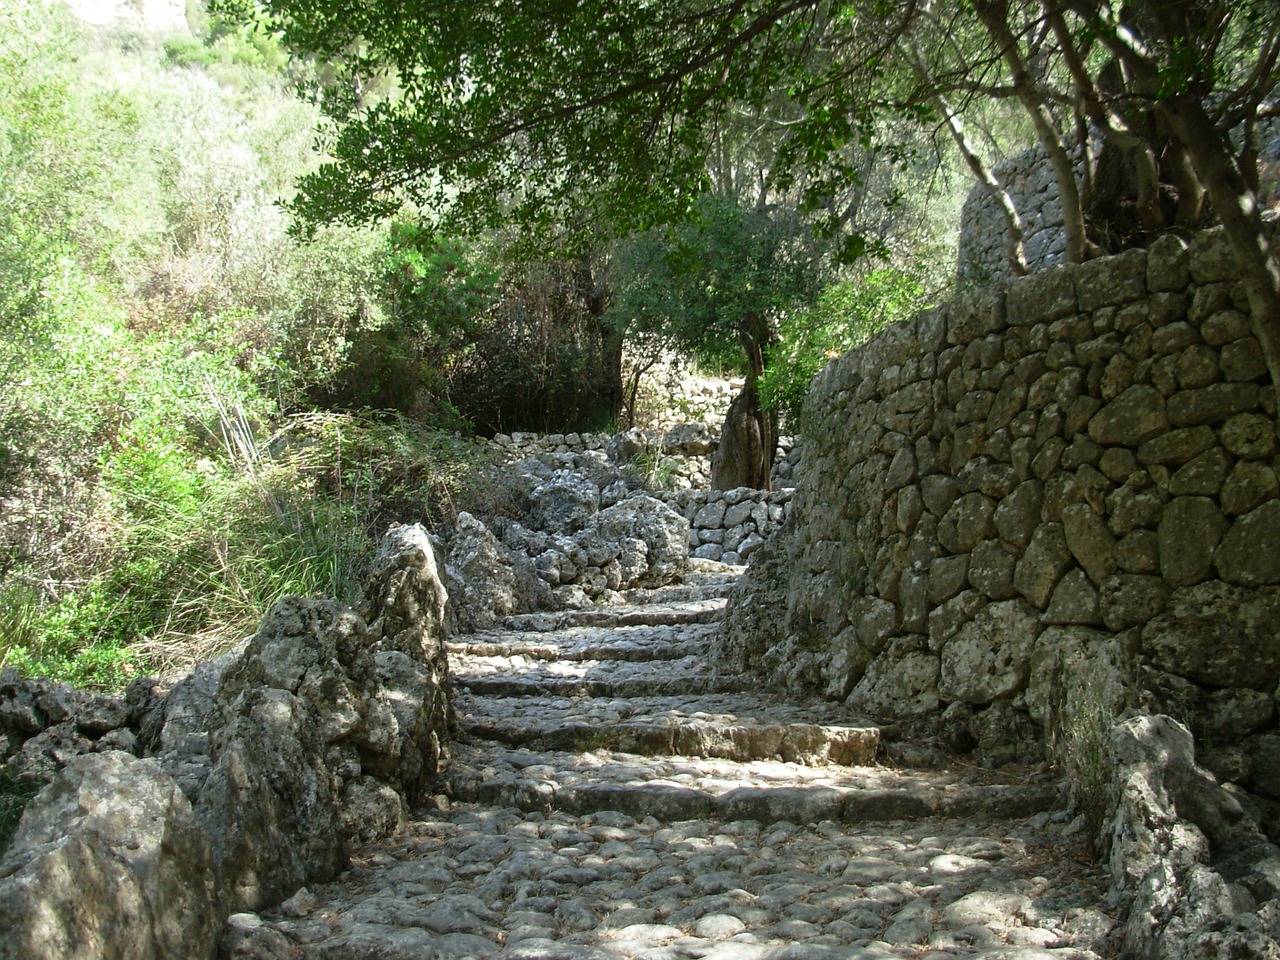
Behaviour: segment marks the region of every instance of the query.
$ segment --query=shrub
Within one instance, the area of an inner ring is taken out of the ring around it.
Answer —
[[[779,342],[770,352],[768,365],[760,383],[761,402],[768,409],[777,409],[793,429],[798,425],[802,405],[810,383],[825,364],[889,324],[905,319],[926,305],[919,278],[910,271],[894,268],[881,268],[855,280],[842,281],[827,288],[813,307],[782,316],[779,325]]]

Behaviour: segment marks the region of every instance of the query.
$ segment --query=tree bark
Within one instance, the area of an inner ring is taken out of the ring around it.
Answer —
[[[771,470],[777,447],[777,413],[764,410],[759,403],[758,380],[765,370],[767,346],[775,339],[765,317],[749,318],[738,334],[747,356],[748,370],[743,389],[731,404],[722,427],[720,442],[712,460],[711,488],[721,490],[739,487],[767,490],[771,488]]]
[[[1006,0],[975,0],[974,7],[980,21],[998,47],[1010,71],[1014,92],[1031,119],[1054,172],[1062,204],[1067,262],[1077,263],[1089,258],[1096,251],[1088,242],[1081,198],[1073,162],[1056,126],[1045,97],[1036,87],[1035,80],[1019,48],[1018,41],[1009,26],[1009,12]]]

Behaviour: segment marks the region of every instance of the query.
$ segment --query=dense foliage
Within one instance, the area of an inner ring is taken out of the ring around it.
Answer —
[[[778,415],[795,420],[807,382],[831,353],[945,292],[958,186],[937,146],[944,130],[996,199],[1008,198],[989,170],[1002,145],[975,136],[995,116],[1011,149],[1036,139],[1059,170],[1070,257],[1080,259],[1223,217],[1242,264],[1257,336],[1280,381],[1280,266],[1261,230],[1254,134],[1278,79],[1280,8],[1270,1],[966,0],[962,3],[786,0],[531,0],[451,4],[224,0],[187,35],[159,39],[122,30],[84,31],[50,3],[11,0],[0,20],[0,404],[0,662],[108,684],[184,650],[236,640],[283,590],[345,592],[386,519],[447,518],[456,507],[504,495],[486,484],[464,437],[473,431],[599,427],[624,419],[632,389],[623,378],[665,347],[736,366],[747,378],[737,421],[754,423],[755,478],[767,462]],[[1016,210],[1010,255],[1019,258]]]
[[[442,431],[461,423],[433,381],[492,292],[491,272],[454,270],[470,253],[399,230],[324,230],[307,246],[287,236],[288,219],[276,203],[311,164],[316,111],[287,89],[306,72],[261,31],[221,27],[161,44],[142,34],[83,31],[57,5],[17,0],[0,8],[0,186],[0,429],[0,664],[92,684],[118,685],[139,669],[163,669],[243,638],[282,592],[350,596],[380,530],[392,519],[447,520],[461,502],[476,509],[501,491],[487,488],[469,445]]]

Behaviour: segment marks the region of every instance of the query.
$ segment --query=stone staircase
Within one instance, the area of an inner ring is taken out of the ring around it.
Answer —
[[[1069,960],[1107,955],[1113,923],[1102,906],[1106,877],[1084,854],[1082,835],[1061,810],[1060,788],[1045,774],[972,768],[902,769],[883,764],[882,730],[832,704],[787,702],[760,690],[752,678],[717,674],[704,657],[734,573],[692,573],[685,585],[629,594],[627,606],[512,617],[499,629],[458,638],[449,647],[460,727],[440,795],[396,840],[362,849],[339,881],[299,893],[271,914],[233,918],[224,956],[376,959],[501,957],[510,960],[827,960],[880,957],[999,957]]]

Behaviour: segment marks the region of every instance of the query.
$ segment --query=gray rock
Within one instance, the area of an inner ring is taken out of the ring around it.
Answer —
[[[1086,574],[1080,570],[1070,570],[1058,583],[1043,619],[1045,623],[1063,625],[1067,624],[1102,625],[1098,592]]]
[[[1252,511],[1237,518],[1222,538],[1213,559],[1220,576],[1231,583],[1253,586],[1280,584],[1280,515],[1280,501],[1270,500]]]
[[[712,452],[716,438],[709,427],[703,423],[687,423],[673,426],[662,438],[661,447],[663,453],[669,455],[692,456],[705,456]]]
[[[1170,422],[1166,414],[1164,397],[1159,391],[1149,386],[1139,384],[1131,387],[1100,410],[1089,423],[1088,430],[1090,437],[1100,444],[1137,446],[1167,431]]]
[[[447,564],[459,575],[463,595],[453,599],[460,620],[469,629],[490,627],[509,615],[531,611],[537,607],[536,599],[528,594],[537,591],[528,582],[538,579],[535,568],[530,560],[507,549],[483,523],[465,512],[458,515],[456,532],[448,543]],[[525,568],[525,577],[517,576],[517,563]]]
[[[973,586],[994,600],[1012,599],[1017,592],[1013,584],[1017,555],[1012,548],[996,540],[987,540],[975,547],[968,566],[968,579]]]
[[[1175,586],[1184,586],[1199,582],[1207,578],[1213,565],[1214,553],[1228,525],[1214,500],[1204,497],[1177,497],[1167,506],[1157,531],[1161,571],[1166,581]]]
[[[1234,383],[1219,383],[1195,390],[1182,391],[1169,398],[1167,407],[1169,422],[1178,427],[1184,427],[1222,422],[1238,414],[1253,411],[1260,397],[1258,387],[1252,384]]]
[[[1121,798],[1112,832],[1111,863],[1115,882],[1134,895],[1124,933],[1124,952],[1133,956],[1168,956],[1179,944],[1234,911],[1224,879],[1205,866],[1210,843],[1228,843],[1244,829],[1243,812],[1238,803],[1195,763],[1190,732],[1168,717],[1136,717],[1116,725],[1111,746]]]
[[[955,502],[939,524],[938,533],[939,542],[949,551],[956,554],[969,552],[981,541],[995,535],[993,519],[996,504],[989,498],[977,492],[963,495]]]
[[[219,957],[228,960],[291,960],[295,955],[293,941],[272,926],[265,924],[257,914],[241,913],[230,916],[223,930],[219,946]]]
[[[1003,539],[1019,547],[1026,547],[1030,542],[1041,520],[1041,510],[1043,502],[1043,486],[1038,480],[1028,480],[1019,485],[1012,493],[1001,501],[994,514],[994,522],[997,530]]]
[[[1280,482],[1274,469],[1268,464],[1249,461],[1239,461],[1224,482],[1220,496],[1224,513],[1230,516],[1248,513],[1277,495],[1280,490]]]
[[[946,642],[941,653],[940,663],[939,692],[944,699],[979,705],[1017,692],[1025,686],[1030,670],[1030,652],[1041,629],[1039,619],[1029,605],[1018,599],[988,605]]]
[[[73,759],[51,785],[30,802],[0,868],[0,956],[54,958],[214,957],[221,914],[209,839],[196,825],[191,806],[176,784],[153,763],[117,751]]]
[[[623,586],[659,586],[678,581],[683,577],[688,557],[689,521],[664,503],[647,496],[637,496],[599,512],[584,533],[606,541],[624,544],[622,566],[624,573]],[[638,570],[628,564],[625,544],[629,541],[644,544],[644,569]]]
[[[1221,448],[1214,448],[1203,453],[1184,465],[1170,478],[1169,492],[1172,497],[1191,496],[1200,496],[1217,497],[1231,465],[1231,461]]]
[[[939,659],[922,648],[921,637],[902,637],[892,642],[886,650],[871,662],[847,699],[849,706],[874,716],[895,717],[913,717],[926,716],[936,712],[940,701],[938,687]]]
[[[1229,419],[1220,430],[1223,446],[1234,456],[1248,460],[1264,460],[1275,455],[1280,446],[1277,440],[1277,426],[1275,420],[1259,414],[1249,413],[1241,413]]]
[[[600,488],[582,474],[567,470],[557,470],[547,482],[535,488],[529,498],[529,520],[533,527],[555,533],[573,533],[583,528],[600,509]]]
[[[1144,464],[1179,465],[1218,445],[1218,439],[1212,428],[1202,425],[1169,431],[1153,438],[1139,446],[1137,450],[1137,459]]]
[[[215,737],[216,762],[195,806],[199,824],[212,839],[215,863],[224,883],[228,905],[235,913],[256,910],[278,901],[308,882],[330,880],[345,862],[346,850],[338,814],[338,796],[334,779],[324,765],[324,747],[316,725],[300,699],[284,690],[257,687],[247,690],[234,705],[235,719]]]
[[[1033,604],[1042,609],[1046,607],[1060,578],[1072,566],[1073,561],[1062,524],[1046,523],[1037,529],[1026,551],[1018,562],[1015,570],[1014,583],[1019,592]]]
[[[719,528],[724,526],[726,506],[723,500],[712,500],[699,509],[692,518],[691,525],[696,528]]]
[[[1249,758],[1249,788],[1275,800],[1280,800],[1280,734],[1269,734],[1251,738],[1245,744],[1245,750]]]
[[[1099,584],[1116,570],[1115,552],[1115,541],[1102,518],[1086,503],[1074,503],[1064,508],[1062,512],[1063,530],[1069,549],[1094,584]]]
[[[1118,631],[1131,627],[1144,625],[1164,611],[1170,590],[1169,586],[1159,577],[1125,574],[1117,574],[1107,579],[1100,587],[1100,605],[1104,624],[1110,629]]]
[[[1249,589],[1213,581],[1174,591],[1163,614],[1152,619],[1142,632],[1143,651],[1158,668],[1199,683],[1219,687],[1234,687],[1271,691],[1280,679],[1280,646],[1274,642],[1276,622],[1280,622],[1280,588]]]

